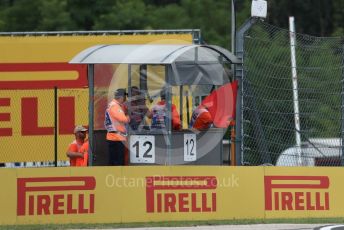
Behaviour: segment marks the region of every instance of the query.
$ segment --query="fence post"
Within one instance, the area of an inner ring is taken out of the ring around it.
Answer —
[[[234,73],[235,77],[238,81],[238,93],[236,105],[236,125],[235,130],[236,128],[235,147],[236,151],[235,161],[238,166],[242,165],[243,161],[243,144],[242,140],[243,136],[243,130],[242,123],[243,115],[242,111],[243,101],[242,103],[243,97],[243,79],[244,75],[243,66],[243,62],[240,64],[236,64]],[[257,20],[256,18],[250,18],[244,23],[236,33],[235,52],[236,56],[242,61],[243,61],[244,47],[244,35],[246,31],[248,31]]]
[[[57,144],[58,138],[58,136],[57,121],[58,123],[57,119],[58,99],[57,88],[55,85],[54,90],[54,163],[55,167],[57,167],[57,163],[58,147],[58,142]]]
[[[344,68],[342,68],[342,82],[341,99],[341,152],[342,150],[341,157],[341,165],[344,166],[344,156],[343,158],[344,150],[344,116]],[[342,67],[344,64],[344,44],[342,47]]]
[[[297,158],[298,166],[302,166],[303,164],[302,156],[301,143],[301,137],[300,118],[298,92],[297,66],[296,59],[296,39],[295,26],[294,17],[293,16],[289,17],[289,30],[291,58],[292,79],[293,93],[294,117],[295,127],[295,137],[297,154]]]
[[[93,161],[94,143],[93,139],[94,140],[93,136],[94,134],[94,66],[93,64],[89,64],[88,67],[88,73],[89,93],[89,144],[88,155],[89,153],[88,165],[91,166],[93,165]]]

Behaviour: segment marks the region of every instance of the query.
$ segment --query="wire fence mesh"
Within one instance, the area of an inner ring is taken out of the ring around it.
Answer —
[[[300,130],[296,130],[295,123],[290,44],[289,31],[259,21],[245,34],[244,43],[244,66],[245,76],[243,80],[243,155],[245,164],[258,165],[265,163],[282,166],[309,166],[324,165],[328,166],[341,165],[342,151],[341,132],[342,100],[344,44],[343,38],[320,38],[296,33],[296,53],[299,113],[300,121]],[[301,145],[299,149],[296,145],[295,138],[297,131],[301,136]]]

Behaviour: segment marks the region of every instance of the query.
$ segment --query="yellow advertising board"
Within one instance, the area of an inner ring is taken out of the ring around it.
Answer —
[[[267,218],[289,218],[342,217],[344,216],[344,208],[342,204],[344,203],[344,184],[342,178],[344,172],[343,168],[317,167],[310,168],[294,167],[266,167],[264,175],[265,187],[265,213]]]
[[[8,122],[0,121],[0,129],[9,131],[1,136],[2,147],[0,151],[0,162],[50,161],[54,161],[54,90],[50,89],[40,90],[0,90],[0,98],[5,99],[9,101],[9,105],[0,107],[0,114],[7,114],[9,118]],[[62,160],[66,159],[66,152],[68,145],[73,141],[73,134],[74,124],[88,125],[88,89],[60,89],[57,94],[58,111],[57,116],[58,123],[57,124],[58,137],[57,141],[58,147],[58,159]]]
[[[7,224],[80,223],[117,223],[160,221],[185,220],[214,220],[240,218],[264,218],[264,201],[256,197],[263,197],[263,168],[255,167],[249,168],[205,167],[191,167],[185,166],[175,167],[142,166],[138,167],[103,167],[81,168],[62,168],[4,169],[0,170],[0,176],[5,178],[3,186],[8,188],[0,192],[0,224]],[[252,191],[256,192],[253,196]]]
[[[88,98],[87,65],[72,65],[67,63],[77,54],[88,47],[99,44],[143,44],[147,43],[182,44],[190,44],[193,40],[191,33],[171,34],[105,35],[41,36],[0,36],[0,46],[1,50],[0,61],[0,136],[2,145],[0,152],[0,162],[50,161],[54,161],[54,87],[58,88],[58,109],[57,113],[58,125],[57,129],[58,141],[57,145],[58,153],[58,160],[67,160],[65,153],[69,143],[74,139],[73,129],[76,124],[88,125]]]
[[[3,188],[0,192],[0,224],[6,225],[13,224],[74,223],[117,223],[188,220],[258,219],[271,218],[344,217],[343,197],[344,184],[341,178],[344,168],[309,168],[247,167],[185,166],[138,166],[136,167],[45,168],[26,169],[22,168],[1,169],[0,174]]]
[[[56,62],[54,63],[68,62],[77,54],[83,50],[94,45],[103,44],[144,44],[148,43],[171,44],[192,44],[192,33],[166,34],[138,34],[139,32],[135,35],[125,35],[121,34],[117,35],[74,35],[66,36],[68,35],[56,36],[4,36],[0,37],[0,46],[2,49],[2,54],[0,57],[0,63],[49,63]]]

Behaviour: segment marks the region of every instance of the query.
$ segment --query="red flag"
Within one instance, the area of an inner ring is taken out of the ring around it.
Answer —
[[[206,106],[211,114],[214,122],[214,126],[221,128],[228,128],[228,121],[235,118],[236,108],[236,100],[237,94],[238,82],[237,80],[222,86],[215,90],[202,101],[202,104]]]

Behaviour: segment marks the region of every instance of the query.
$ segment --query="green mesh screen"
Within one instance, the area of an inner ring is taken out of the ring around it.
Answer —
[[[322,165],[326,166],[341,165],[341,108],[342,102],[341,98],[343,73],[344,38],[320,38],[296,33],[296,59],[297,67],[300,126],[300,130],[295,130],[290,42],[289,31],[259,21],[244,36],[244,64],[243,95],[243,158],[244,164],[255,165],[270,163],[276,165],[295,166],[299,165],[310,166]],[[296,150],[295,132],[301,133],[301,156]]]

